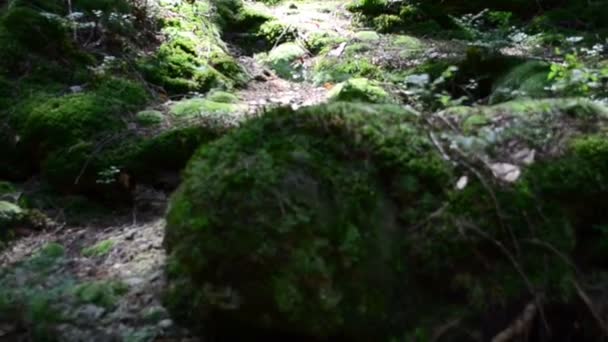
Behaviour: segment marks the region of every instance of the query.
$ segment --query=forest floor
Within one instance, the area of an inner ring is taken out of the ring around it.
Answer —
[[[49,339],[64,341],[100,342],[121,341],[199,341],[186,330],[176,326],[161,303],[162,290],[165,285],[165,251],[162,245],[165,224],[163,217],[168,195],[151,189],[143,190],[153,195],[139,199],[132,212],[127,210],[81,220],[77,223],[61,223],[64,219],[59,219],[52,229],[32,234],[26,231],[23,236],[9,244],[0,254],[0,294],[0,301],[18,301],[28,303],[18,320],[0,321],[0,341],[43,341]],[[271,72],[265,72],[265,77],[256,79],[236,94],[249,106],[246,112],[234,115],[252,115],[266,108],[278,105],[299,107],[326,102],[328,87],[282,79]],[[350,15],[344,8],[345,1],[312,1],[299,4],[296,12],[288,3],[274,7],[247,3],[299,28],[303,32],[319,30],[331,30],[344,35],[352,35]],[[250,56],[239,56],[243,65],[251,74],[264,73],[264,68]],[[307,56],[301,63],[310,64],[313,56]],[[45,336],[50,330],[54,336]],[[54,213],[49,217],[59,217]]]

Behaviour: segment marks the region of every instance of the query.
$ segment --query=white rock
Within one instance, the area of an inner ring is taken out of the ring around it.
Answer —
[[[507,182],[511,183],[517,181],[517,180],[521,174],[521,170],[518,166],[506,163],[495,163],[490,165],[492,171],[495,177]]]

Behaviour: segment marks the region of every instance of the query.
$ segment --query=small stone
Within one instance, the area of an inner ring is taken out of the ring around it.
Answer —
[[[135,237],[137,232],[134,230],[133,230],[129,232],[125,235],[125,240],[133,240]]]
[[[80,308],[77,312],[77,317],[85,321],[95,321],[102,317],[105,314],[106,310],[102,307],[97,306],[92,304],[87,304]]]
[[[158,324],[159,327],[163,329],[168,329],[172,327],[173,325],[173,321],[170,319],[167,319],[160,321]]]
[[[144,283],[144,279],[136,277],[131,277],[133,278],[128,278],[124,280],[124,283],[130,287],[134,287]]]
[[[82,86],[76,85],[77,86],[72,86],[69,88],[71,93],[79,93],[84,91],[84,88]]]

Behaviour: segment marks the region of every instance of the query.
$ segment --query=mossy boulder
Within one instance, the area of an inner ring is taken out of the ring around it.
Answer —
[[[155,110],[145,110],[137,113],[136,118],[137,123],[142,126],[155,126],[159,125],[165,121],[165,117],[163,113],[159,111]]]
[[[312,78],[315,84],[333,83],[337,83],[346,81],[351,78],[364,78],[375,79],[381,77],[382,73],[382,69],[377,65],[373,63],[369,57],[359,56],[347,56],[343,57],[323,56],[317,62],[314,67]]]
[[[393,32],[397,30],[404,25],[401,18],[398,15],[384,14],[373,19],[373,23],[376,31],[383,33],[388,33]]]
[[[546,301],[578,312],[572,281],[577,275],[563,256],[582,261],[593,270],[605,264],[605,234],[608,186],[608,145],[606,135],[608,108],[580,99],[511,101],[497,106],[453,108],[422,122],[416,115],[395,107],[337,103],[294,112],[283,108],[247,123],[220,139],[199,149],[187,168],[184,182],[171,201],[165,240],[169,256],[169,286],[166,303],[175,318],[193,324],[208,322],[221,336],[237,331],[248,337],[267,330],[317,338],[343,337],[355,341],[384,340],[392,336],[430,333],[458,312],[462,327],[486,337],[495,337],[512,319],[505,319],[495,329],[483,324],[503,314],[541,288]],[[560,311],[546,310],[547,325],[581,336],[581,332],[560,325]],[[457,339],[457,331],[446,334]]]
[[[354,78],[337,85],[328,93],[328,99],[335,101],[350,101],[357,102],[380,103],[385,103],[390,101],[390,96],[381,86],[376,83],[365,78]]]
[[[204,51],[203,46],[197,42],[199,38],[185,33],[183,37],[177,37],[162,45],[154,56],[140,61],[140,68],[149,80],[165,88],[168,92],[176,94],[184,94],[192,91],[205,92],[213,88],[220,87],[232,87],[234,84],[232,80],[212,66],[210,58],[205,58],[201,51]],[[207,44],[213,44],[212,41],[207,40]],[[222,51],[216,54],[225,55]],[[217,50],[220,47],[215,46]]]
[[[305,40],[306,46],[309,51],[314,54],[325,52],[337,46],[341,43],[346,41],[347,39],[332,31],[327,31],[323,32],[310,32]]]
[[[173,10],[180,16],[179,20],[166,19],[163,32],[167,39],[153,55],[146,57],[139,61],[138,66],[148,80],[163,87],[168,93],[183,95],[189,92],[205,92],[214,88],[231,88],[245,83],[247,79],[244,71],[231,55],[221,37],[222,26],[228,22],[226,18],[234,18],[233,10],[239,12],[243,4],[239,1],[222,1],[214,2],[216,9],[207,2],[199,1],[192,4],[183,3],[175,6]]]
[[[218,102],[228,100],[225,98],[221,98],[216,95],[210,99],[204,98],[195,98],[179,101],[172,105],[170,109],[170,114],[178,118],[189,118],[207,116],[211,114],[233,114],[243,110],[243,105],[229,102]]]
[[[278,20],[270,20],[261,25],[257,33],[257,37],[262,39],[271,47],[276,45],[295,40],[297,36],[297,32],[296,28],[288,24],[286,24]]]
[[[0,201],[0,236],[5,237],[8,231],[14,225],[20,223],[20,221],[24,219],[26,215],[26,211],[21,208],[17,205],[6,201]]]
[[[141,85],[128,80],[111,78],[102,81],[95,85],[90,91],[56,97],[43,96],[26,103],[19,113],[13,118],[21,136],[20,144],[32,153],[36,160],[43,160],[47,154],[60,149],[66,149],[77,142],[108,138],[108,135],[115,134],[125,127],[123,119],[128,112],[136,109],[146,103],[148,99],[148,95]]]
[[[289,42],[280,45],[270,51],[268,54],[261,57],[262,62],[276,72],[277,75],[283,78],[288,79],[298,78],[299,74],[302,70],[301,66],[297,63],[297,59],[304,57],[307,53],[301,46],[293,42]]]
[[[366,42],[376,42],[380,40],[380,35],[374,31],[360,31],[355,33],[354,38],[359,41]]]
[[[513,68],[502,77],[495,82],[493,86],[493,91],[490,97],[490,103],[498,103],[518,97],[536,98],[549,97],[551,92],[546,88],[549,88],[550,82],[548,78],[550,67],[548,63],[537,61],[527,61]]]
[[[392,107],[337,104],[298,112],[280,110],[246,123],[234,132],[200,149],[185,170],[185,181],[173,197],[166,232],[166,243],[170,257],[170,286],[166,304],[178,319],[188,312],[190,320],[211,322],[223,334],[264,330],[300,334],[311,337],[327,337],[343,335],[360,340],[385,334],[384,328],[391,325],[394,299],[400,272],[394,268],[401,252],[395,236],[397,216],[412,220],[432,206],[433,198],[440,194],[448,173],[429,142],[408,122],[414,115]],[[417,184],[409,188],[408,200],[419,212],[391,210],[389,184],[405,186],[406,179]],[[403,165],[403,174],[395,175],[397,165]]]

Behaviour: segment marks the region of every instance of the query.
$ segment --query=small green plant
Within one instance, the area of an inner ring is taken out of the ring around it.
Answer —
[[[100,242],[92,246],[85,248],[82,250],[82,254],[87,257],[98,257],[106,255],[111,251],[115,244],[116,243],[112,240],[108,239]]]
[[[110,307],[114,305],[118,299],[128,291],[128,287],[123,283],[116,281],[94,281],[92,282],[88,282],[77,285],[73,290],[74,295],[78,298],[78,300],[84,303],[90,303],[104,307]]]
[[[579,54],[580,53],[576,51],[565,55],[563,62],[552,64],[548,78],[552,83],[551,90],[556,94],[568,96],[589,96],[596,92],[600,92],[608,79],[608,67],[602,67],[594,66],[593,61],[586,62]]]
[[[105,184],[105,185],[114,183],[117,179],[117,175],[120,173],[120,169],[119,169],[115,166],[111,166],[98,172],[98,176],[97,183],[100,184]]]
[[[407,102],[421,110],[426,108],[435,109],[443,108],[460,105],[468,98],[463,96],[463,97],[456,99],[443,88],[444,84],[455,77],[459,69],[455,66],[450,66],[444,70],[440,76],[433,80],[429,74],[414,74],[406,77],[403,84],[404,88],[403,93],[406,97]],[[475,87],[475,84],[471,84],[466,87]]]

